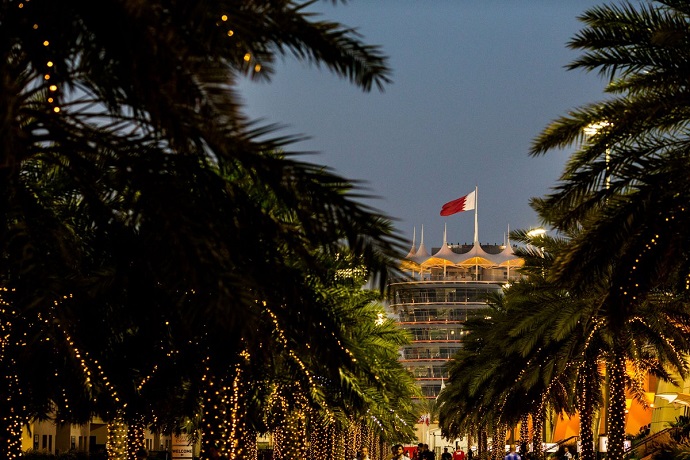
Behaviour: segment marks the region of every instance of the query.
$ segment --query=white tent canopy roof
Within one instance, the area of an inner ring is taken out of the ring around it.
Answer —
[[[410,257],[408,255],[408,259],[421,265],[425,260],[429,259],[430,255],[424,244],[424,229],[422,225],[421,234],[421,240],[420,245],[414,256]]]
[[[488,267],[498,265],[493,259],[492,261],[492,255],[488,253],[482,249],[480,244],[476,241],[475,241],[472,248],[469,252],[461,254],[462,258],[458,263],[459,265],[470,266],[475,266],[475,265]]]
[[[524,260],[516,255],[515,254],[509,240],[508,239],[505,249],[498,254],[492,255],[492,260],[500,266],[506,266],[510,267],[517,266],[521,266],[524,264]]]
[[[442,265],[448,265],[444,262],[449,262],[454,265],[460,262],[463,258],[463,254],[456,253],[448,246],[447,241],[447,234],[446,229],[444,224],[443,246],[442,244],[441,248],[431,258],[423,263],[425,265],[436,265],[440,263]],[[431,259],[437,259],[443,262],[434,262],[430,264]]]
[[[413,239],[411,248],[405,259],[411,259],[415,255],[417,251],[416,242],[416,228],[414,228],[413,231]]]
[[[446,244],[444,244],[439,251],[435,253],[431,259],[438,259],[443,260],[448,262],[452,265],[458,264],[462,259],[464,255],[456,253]],[[425,266],[428,262],[424,262]]]
[[[444,233],[444,242],[440,249],[431,256],[423,241],[423,229],[422,231],[422,240],[418,249],[415,246],[414,241],[411,249],[405,259],[426,268],[435,267],[444,267],[461,266],[468,267],[472,266],[493,267],[512,267],[521,266],[525,263],[523,259],[515,255],[514,251],[509,242],[503,250],[497,254],[488,254],[476,240],[470,250],[464,253],[458,253],[453,250],[451,246],[446,243],[445,232]]]

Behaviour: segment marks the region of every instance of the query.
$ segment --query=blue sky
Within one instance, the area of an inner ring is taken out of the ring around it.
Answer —
[[[576,18],[587,9],[603,2],[587,0],[352,0],[344,5],[324,1],[314,6],[324,17],[357,29],[367,44],[378,45],[389,58],[393,81],[384,91],[365,93],[326,70],[314,68],[289,56],[280,64],[270,83],[241,82],[240,91],[248,117],[284,126],[277,134],[309,136],[308,140],[292,145],[291,150],[319,152],[305,160],[327,166],[346,178],[362,182],[366,191],[376,197],[365,202],[394,220],[397,230],[411,241],[415,228],[418,246],[422,224],[427,248],[440,246],[446,223],[449,243],[473,241],[474,215],[472,211],[441,218],[439,211],[444,203],[478,189],[479,242],[502,243],[507,229],[530,228],[540,224],[529,204],[530,197],[546,195],[555,184],[570,152],[562,151],[535,158],[528,157],[530,143],[550,121],[581,105],[602,99],[605,82],[597,74],[565,70],[565,66],[580,54],[567,48],[566,44],[583,25]]]

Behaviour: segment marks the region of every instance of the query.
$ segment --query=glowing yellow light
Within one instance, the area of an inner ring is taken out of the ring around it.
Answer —
[[[227,35],[228,36],[230,37],[234,35],[234,31],[232,30],[228,30]]]
[[[53,65],[54,65],[52,61],[48,61],[46,65],[49,67],[53,67]]]
[[[60,108],[59,107],[55,107],[54,106],[53,111],[56,113],[60,112]]]
[[[228,20],[228,16],[226,15],[222,15],[221,18],[222,21],[226,21]]]
[[[250,53],[246,53],[244,56],[244,59],[247,63],[251,58],[251,57]]]
[[[44,77],[45,80],[49,80],[50,79],[50,75],[48,74],[47,73]]]
[[[57,85],[50,85],[49,88],[50,91],[56,91],[57,89]]]
[[[49,41],[47,40],[46,39],[43,43],[43,45],[47,47],[48,45],[49,47]]]
[[[51,97],[52,98],[48,98],[48,102],[51,103],[55,100]]]
[[[583,130],[586,135],[591,136],[596,134],[604,128],[611,126],[611,123],[610,123],[606,121],[602,121],[600,122],[590,123],[590,124],[586,126]]]
[[[260,72],[261,68],[261,65],[260,64],[256,64],[254,68],[255,73],[256,72]]]

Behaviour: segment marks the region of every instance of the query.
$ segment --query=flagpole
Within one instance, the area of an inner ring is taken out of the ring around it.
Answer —
[[[506,246],[509,247],[510,245],[510,228],[508,223],[508,230],[506,242]],[[510,261],[508,261],[507,270],[507,280],[509,284],[510,282]]]
[[[474,243],[477,247],[479,246],[478,231],[478,191],[478,187],[476,184],[475,188],[474,205],[475,214],[474,212]],[[475,280],[477,281],[479,280],[478,271],[478,259],[477,257],[475,267]]]
[[[421,228],[421,233],[420,248],[422,244],[423,246],[424,240],[424,226],[422,223]],[[421,263],[420,264],[420,281],[423,280],[423,269]]]
[[[415,250],[415,254],[413,254],[413,257],[416,253],[416,226],[414,227],[413,228],[413,238],[412,249],[414,249]],[[415,279],[415,270],[413,264],[412,267],[412,279]],[[421,268],[421,263],[420,266]],[[421,272],[420,275],[421,277]]]
[[[478,204],[478,188],[479,187],[475,186],[475,195],[474,200],[475,198],[474,208],[475,212],[474,219],[474,242],[477,243],[479,242],[478,237]]]
[[[448,244],[446,242],[447,240],[447,225],[448,224],[444,223],[444,230],[443,245],[444,247]],[[447,262],[444,258],[444,281],[447,275],[446,262]]]

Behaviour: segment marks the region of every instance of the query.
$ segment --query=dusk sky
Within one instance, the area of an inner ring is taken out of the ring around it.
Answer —
[[[474,210],[442,218],[439,214],[442,204],[478,189],[479,242],[483,243],[503,243],[506,230],[539,226],[537,215],[529,206],[530,197],[546,195],[556,183],[570,152],[554,152],[534,159],[527,154],[533,140],[550,121],[581,105],[603,99],[604,81],[595,73],[565,70],[565,66],[580,54],[565,45],[584,25],[576,19],[587,9],[603,2],[590,0],[352,0],[344,5],[325,1],[315,5],[324,17],[357,29],[367,44],[378,45],[389,58],[393,81],[384,92],[365,93],[326,70],[314,68],[287,56],[270,83],[242,82],[240,89],[247,116],[283,126],[275,135],[306,135],[311,139],[291,146],[292,151],[319,151],[305,160],[327,166],[346,178],[363,182],[366,190],[377,197],[366,202],[393,219],[399,232],[411,241],[415,228],[418,247],[423,224],[425,245],[429,248],[442,245],[444,222],[447,226],[449,243],[472,243],[474,227]]]

